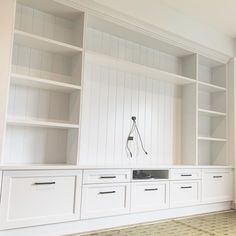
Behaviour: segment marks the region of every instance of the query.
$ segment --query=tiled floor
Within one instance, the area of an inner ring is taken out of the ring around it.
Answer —
[[[82,234],[88,236],[196,236],[236,236],[236,212],[235,211],[231,212],[227,212],[218,214],[211,214],[203,216],[196,217],[183,219],[178,219],[160,223],[153,223],[140,225],[124,228],[115,229],[107,231],[102,232],[98,232],[87,234]]]

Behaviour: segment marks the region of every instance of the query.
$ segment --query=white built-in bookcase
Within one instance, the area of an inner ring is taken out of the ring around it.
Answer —
[[[12,65],[8,106],[7,127],[6,131],[5,146],[4,163],[9,164],[77,164],[80,106],[83,47],[84,13],[52,1],[17,0],[15,19],[14,39],[12,55]]]
[[[149,165],[153,166],[168,165],[231,165],[227,151],[227,62],[218,61],[159,40],[156,34],[151,35],[129,26],[125,27],[107,20],[87,14],[54,1],[17,0],[12,61],[4,158],[2,163],[23,165],[28,164],[63,164],[100,166],[105,165],[113,166],[121,165],[140,166]],[[138,126],[149,156],[142,152],[136,141],[130,144],[134,157],[130,159],[125,151],[125,142],[131,126],[131,116],[136,116]]]

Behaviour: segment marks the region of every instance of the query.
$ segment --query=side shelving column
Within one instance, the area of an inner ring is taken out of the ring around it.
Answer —
[[[198,165],[228,165],[227,152],[227,68],[226,64],[204,57],[199,55],[198,60]]]
[[[78,161],[78,146],[80,106],[83,50],[84,13],[78,10],[50,0],[36,2],[32,0],[18,0],[16,7],[15,27],[12,60],[12,65],[8,109],[6,138],[3,164],[33,165],[34,164],[71,164],[76,165]]]

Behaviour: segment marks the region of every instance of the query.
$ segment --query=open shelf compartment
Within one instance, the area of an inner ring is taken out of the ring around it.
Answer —
[[[6,135],[4,160],[4,164],[17,165],[25,165],[29,164],[32,165],[37,164],[41,165],[48,164],[61,164],[65,165],[69,164],[76,165],[77,163],[78,129],[68,129],[41,127],[25,126],[10,124],[7,125]]]
[[[198,68],[198,77],[199,81],[205,83],[205,84],[213,85],[212,87],[213,89],[215,85],[216,86],[220,88],[225,88],[227,87],[226,80],[226,64],[204,57],[199,55],[198,60],[199,61]]]
[[[174,47],[159,40],[145,35],[137,31],[133,31],[112,23],[97,18],[89,15],[88,18],[88,25],[86,39],[87,37],[86,46],[86,50],[88,50],[113,57],[124,61],[140,65],[181,76],[185,77],[189,79],[196,80],[196,71],[197,59],[195,54],[178,47]]]
[[[28,33],[32,35],[39,36],[46,39],[44,41],[45,44],[48,39],[54,40],[55,48],[57,45],[56,41],[59,42],[83,48],[83,41],[84,19],[84,13],[76,9],[68,7],[54,1],[48,0],[39,1],[29,0],[17,0],[16,14],[15,21],[15,29],[22,32]],[[24,41],[25,43],[28,41]],[[50,43],[50,41],[47,42]]]
[[[229,164],[228,162],[227,155],[227,142],[223,141],[207,140],[199,140],[198,143],[198,165],[210,165],[215,166],[213,165],[220,166],[225,166]]]

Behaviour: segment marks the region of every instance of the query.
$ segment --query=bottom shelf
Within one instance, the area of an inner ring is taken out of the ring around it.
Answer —
[[[222,142],[211,140],[204,140],[204,139],[198,141],[198,165],[207,165],[225,166],[229,165],[227,158],[226,147],[227,146],[226,142]]]
[[[62,165],[71,164],[76,164],[77,162],[78,133],[78,129],[68,129],[54,128],[36,127],[22,126],[8,125],[7,128],[6,135],[5,150],[3,164],[29,165],[39,164],[37,165],[46,164],[58,164]]]

